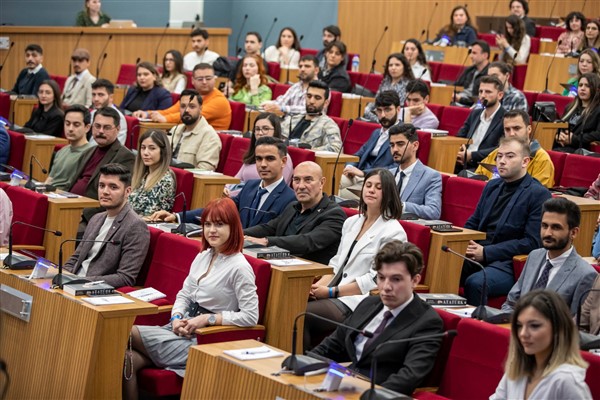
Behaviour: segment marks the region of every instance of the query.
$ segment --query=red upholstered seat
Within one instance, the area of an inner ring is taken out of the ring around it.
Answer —
[[[419,143],[419,147],[417,155],[419,159],[424,165],[428,165],[429,155],[431,147],[431,143],[432,137],[430,133],[419,131],[417,131]]]
[[[464,66],[457,64],[444,64],[440,68],[438,77],[438,81],[443,82],[451,82],[453,83],[458,80],[459,77],[462,73],[465,68]]]
[[[59,86],[61,93],[64,91],[64,87],[67,79],[68,78],[67,76],[55,75],[49,75],[50,79],[56,81]]]
[[[231,109],[231,120],[229,128],[230,130],[234,130],[243,131],[244,127],[245,117],[245,104],[238,102],[229,100],[230,105]]]
[[[185,74],[187,78],[187,82],[186,89],[195,89],[193,83],[193,72],[191,71],[184,71],[184,75]]]
[[[180,94],[176,93],[171,93],[172,100],[172,104],[176,104],[179,100],[180,98]]]
[[[275,99],[282,95],[286,93],[287,91],[291,86],[291,85],[281,83],[277,83],[272,90],[272,98]]]
[[[349,218],[353,216],[358,214],[359,212],[358,210],[354,208],[342,207],[342,209],[345,213],[347,218]]]
[[[176,180],[176,194],[183,192],[186,200],[187,207],[188,211],[192,200],[194,177],[193,173],[183,169],[171,167],[171,170],[174,172]],[[176,198],[174,204],[172,212],[181,212],[183,209],[183,202],[184,200],[181,196]]]
[[[348,121],[345,119],[338,117],[331,117],[336,123],[338,125],[342,138],[345,132]]]
[[[457,226],[463,226],[475,210],[482,192],[485,186],[486,182],[459,177],[450,177],[444,186],[442,197],[442,210],[441,219],[452,223]]]
[[[478,39],[482,40],[488,43],[490,47],[496,47],[496,34],[488,33],[477,33],[477,35]]]
[[[537,99],[539,93],[538,92],[524,91],[523,92],[527,100],[528,106],[528,112],[531,116],[533,108],[533,107]]]
[[[445,337],[442,342],[442,346],[438,352],[434,366],[432,370],[426,379],[421,385],[423,387],[438,387],[440,383],[444,371],[452,345],[455,339],[454,337]],[[439,315],[442,318],[444,331],[451,330],[456,330],[458,325],[462,318],[456,315],[437,308],[435,310]]]
[[[530,39],[531,43],[530,50],[530,54],[539,54],[540,46],[540,38],[536,37],[531,37]]]
[[[340,92],[334,91],[330,91],[330,101],[329,105],[327,109],[327,115],[331,117],[340,117],[341,113],[342,105],[342,93]]]
[[[463,126],[471,111],[469,108],[466,108],[454,106],[445,106],[442,112],[442,117],[440,118],[440,122],[439,129],[448,131],[449,135],[456,136],[461,127]]]
[[[428,64],[430,68],[431,72],[431,77],[433,82],[438,82],[439,74],[440,74],[440,70],[442,66],[442,63],[438,62],[429,62]]]
[[[127,137],[125,146],[131,150],[137,149],[138,145],[140,126],[140,122],[138,118],[131,116],[125,116],[127,124]]]
[[[539,93],[536,101],[543,102],[554,102],[556,106],[556,110],[559,117],[563,115],[567,105],[571,103],[574,99],[570,97],[554,94]]]
[[[299,164],[306,161],[315,161],[315,152],[310,150],[289,146],[288,149],[288,153],[292,159],[292,163],[294,168]]]
[[[563,172],[566,159],[568,153],[560,152],[549,150],[548,153],[551,159],[555,169],[554,177],[556,185],[559,185]]]
[[[585,380],[591,392],[593,399],[600,399],[600,379],[597,378],[600,377],[600,358],[598,355],[587,352],[581,351],[582,355],[584,359],[589,365],[586,372],[586,378]]]
[[[2,92],[4,93],[0,93],[0,116],[8,120],[10,120],[10,95],[7,93]]]
[[[269,75],[273,78],[278,81],[280,79],[281,69],[280,64],[276,62],[267,62],[268,68],[268,75]]]
[[[219,158],[219,162],[216,171],[219,172],[223,172],[225,165],[228,161],[229,153],[234,136],[227,134],[222,133],[218,133],[222,145]],[[233,175],[238,172],[236,170]]]
[[[8,133],[10,137],[10,152],[8,161],[8,165],[22,171],[23,169],[24,154],[26,142],[25,136],[23,134],[8,130]]]
[[[226,160],[226,162],[222,169],[223,174],[230,176],[235,176],[241,167],[243,163],[243,156],[248,149],[250,145],[250,139],[246,138],[238,137],[233,137]]]
[[[136,81],[137,77],[136,68],[136,64],[121,64],[116,84],[123,85],[133,85]]]
[[[400,223],[406,232],[408,241],[416,245],[422,251],[423,255],[424,268],[421,274],[422,278],[420,283],[424,283],[426,277],[428,258],[431,241],[431,233],[430,228],[409,221],[401,220]]]
[[[428,103],[427,106],[436,116],[438,119],[439,120],[440,120],[445,106],[440,105],[431,103]]]
[[[560,186],[567,187],[589,187],[593,181],[597,178],[600,171],[600,158],[586,156],[574,154],[568,154],[565,160],[564,168],[559,182]]]
[[[375,123],[355,120],[349,130],[344,147],[344,154],[355,154],[360,148],[363,144],[367,142],[371,135],[374,130],[379,128],[381,126]],[[344,135],[344,131],[342,131],[342,135]]]
[[[13,206],[13,222],[18,221],[37,226],[46,228],[47,215],[48,209],[48,197],[42,194],[21,187],[7,186],[4,190],[10,199]],[[44,231],[37,229],[21,225],[15,225],[13,228],[13,245],[28,245],[43,246],[44,240]],[[57,229],[58,227],[47,226],[48,229]]]
[[[513,68],[512,81],[512,85],[516,88],[523,91],[525,79],[527,71],[527,64],[519,64],[521,65],[517,65]],[[529,103],[528,101],[528,105],[532,105]]]
[[[301,57],[305,55],[312,55],[316,56],[319,50],[315,49],[306,48],[302,48],[300,52]]]
[[[561,34],[566,31],[566,29],[561,27],[547,26],[537,26],[536,29],[536,37],[541,38],[546,38],[554,40],[552,41],[557,41]]]

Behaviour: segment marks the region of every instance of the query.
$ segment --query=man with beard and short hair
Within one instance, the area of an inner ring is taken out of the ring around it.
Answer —
[[[74,74],[68,77],[65,83],[62,96],[63,106],[81,104],[89,108],[92,104],[92,84],[97,80],[88,70],[90,62],[90,54],[87,49],[79,48],[73,51],[71,58],[71,62]]]
[[[297,115],[306,113],[306,95],[309,83],[317,79],[319,70],[318,61],[314,55],[303,55],[299,61],[298,82],[291,86],[285,93],[274,100],[263,103],[263,107],[265,111],[274,113],[281,112],[291,115]]]
[[[43,51],[42,47],[36,44],[29,44],[25,49],[25,54],[26,68],[22,69],[18,76],[12,91],[16,94],[21,95],[37,95],[38,89],[43,81],[50,79],[50,77],[46,69],[42,66],[43,58]]]
[[[106,79],[99,78],[94,81],[91,86],[92,88],[92,102],[91,119],[93,122],[96,111],[105,107],[110,107],[116,111],[119,116],[119,130],[117,138],[122,145],[126,145],[127,135],[127,123],[124,116],[117,106],[113,103],[114,87],[113,83]],[[95,142],[91,130],[88,134],[88,139],[91,144],[95,144]]]
[[[319,63],[318,65],[321,69],[325,68],[325,59],[326,47],[331,43],[335,41],[341,41],[341,30],[338,26],[334,25],[330,25],[323,28],[322,34],[323,32],[322,38],[323,48],[317,52],[316,57]],[[346,59],[343,62],[344,66],[346,63]]]
[[[296,116],[290,115],[283,120],[282,125],[282,137],[291,141],[296,140],[301,144],[305,144],[310,146],[312,150],[322,150],[334,152],[338,152],[342,146],[339,127],[334,120],[324,114],[324,110],[329,104],[329,87],[322,81],[316,80],[309,83],[306,95],[306,115],[302,116]]]
[[[172,158],[180,162],[191,164],[196,168],[208,171],[214,171],[219,163],[220,150],[222,146],[220,138],[212,127],[201,114],[202,108],[202,98],[196,90],[187,89],[182,92],[180,99],[180,111],[183,124],[173,127],[170,131],[170,141],[173,151]]]
[[[388,169],[393,166],[394,160],[390,151],[389,138],[388,130],[397,123],[400,109],[400,99],[396,91],[392,90],[388,90],[378,94],[375,100],[375,106],[374,111],[377,116],[381,127],[373,131],[369,139],[354,155],[359,157],[359,161],[347,164],[344,169],[340,184],[339,196],[345,199],[354,200],[358,200],[359,196],[356,193],[361,191],[365,175],[375,168],[383,168]]]
[[[572,242],[579,232],[580,228],[581,211],[575,203],[567,199],[558,197],[547,200],[542,207],[542,219],[540,232],[543,248],[532,251],[528,256],[523,272],[508,294],[507,300],[502,306],[503,311],[512,312],[516,303],[520,297],[533,290],[540,289],[553,290],[560,294],[569,306],[573,315],[577,313],[579,299],[592,285],[597,274],[594,268],[577,254]]]
[[[192,44],[192,51],[188,53],[184,56],[184,60],[183,68],[187,71],[192,71],[197,64],[204,63],[211,65],[219,58],[219,54],[213,51],[209,50],[209,34],[207,30],[199,28],[192,30],[190,35]]]

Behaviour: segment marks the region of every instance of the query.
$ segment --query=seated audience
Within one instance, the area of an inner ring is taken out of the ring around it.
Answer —
[[[592,142],[600,141],[600,78],[598,74],[590,73],[585,73],[579,80],[577,97],[568,105],[562,118],[563,121],[568,122],[570,128],[564,129],[559,129],[555,138],[553,150],[562,152],[573,153],[581,148],[589,150]]]
[[[13,211],[12,204],[8,196],[4,190],[0,187],[0,246],[7,247],[9,243],[9,238],[10,226],[12,222],[13,215]]]
[[[402,53],[408,61],[410,63],[413,74],[416,79],[420,79],[426,81],[432,81],[429,67],[427,62],[426,55],[422,48],[421,43],[416,39],[412,38],[405,41]]]
[[[463,90],[457,94],[454,100],[455,104],[461,106],[472,106],[476,101],[478,97],[480,80],[488,74],[490,48],[487,42],[478,40],[474,42],[471,48],[470,58],[472,63],[470,67],[466,68],[455,83],[455,85],[463,87]]]
[[[567,80],[567,84],[571,86],[568,90],[567,88],[562,92],[563,96],[570,96],[574,97],[577,96],[577,89],[578,83],[583,74],[590,73],[599,74],[600,68],[600,58],[597,52],[591,49],[584,49],[580,54],[578,59],[577,70],[577,74]]]
[[[134,325],[132,329],[132,351],[125,361],[125,371],[130,371],[129,379],[123,379],[123,388],[124,398],[138,400],[138,387],[137,374],[142,368],[153,367],[167,368],[183,377],[190,347],[197,344],[196,330],[203,327],[221,325],[253,326],[258,322],[259,312],[259,305],[253,270],[242,253],[243,239],[242,227],[234,204],[230,199],[215,199],[208,204],[202,217],[201,224],[203,228],[202,249],[191,264],[190,272],[176,298],[171,314],[171,321],[163,327]]]
[[[60,89],[57,83],[53,80],[45,80],[39,87],[37,94],[39,100],[38,107],[33,110],[30,119],[25,123],[23,131],[39,133],[50,135],[57,137],[63,136],[64,113],[62,107],[62,102],[60,98]]]
[[[183,57],[179,51],[175,50],[170,50],[165,53],[163,60],[163,72],[161,76],[161,81],[164,88],[171,93],[180,94],[187,86],[187,77],[183,72]]]
[[[536,26],[534,21],[527,16],[529,12],[529,6],[527,0],[510,0],[509,7],[511,14],[515,15],[523,20],[525,26],[526,34],[530,37],[536,37]]]
[[[335,25],[330,25],[323,28],[322,33],[322,38],[323,48],[317,52],[316,57],[319,63],[318,65],[320,69],[325,68],[326,59],[325,58],[326,49],[329,44],[335,41],[341,41],[341,31],[339,27]],[[347,62],[344,60],[344,64]]]
[[[422,339],[387,345],[385,350],[374,353],[378,345],[395,340],[413,338],[441,333],[443,329],[442,320],[432,307],[424,302],[414,291],[420,280],[423,267],[423,256],[419,248],[411,243],[394,240],[385,244],[379,249],[374,258],[378,296],[369,296],[357,305],[355,310],[344,323],[352,327],[365,330],[373,333],[373,337],[369,338],[345,328],[339,327],[311,352],[341,363],[352,362],[349,368],[369,377],[372,360],[377,358],[377,372],[374,378],[375,383],[391,390],[410,396],[433,368],[441,343],[440,339]]]
[[[592,183],[588,189],[588,190],[584,195],[584,197],[589,198],[595,199],[596,200],[600,200],[600,174],[599,174],[597,179],[593,182]]]
[[[414,78],[413,72],[407,59],[401,53],[393,53],[386,59],[384,77],[378,89],[377,94],[389,90],[395,90],[400,100],[400,104],[404,104],[406,100],[407,94],[406,89],[408,85]],[[364,119],[374,122],[378,120],[378,116],[374,114],[375,103],[369,103],[365,108]]]
[[[358,200],[360,196],[358,192],[363,188],[364,176],[372,170],[376,168],[390,168],[394,162],[389,145],[389,129],[398,122],[398,116],[400,108],[400,101],[396,92],[392,90],[388,90],[379,93],[376,98],[374,111],[378,118],[380,124],[380,128],[374,130],[369,138],[354,155],[359,157],[359,161],[346,164],[340,181],[339,196],[345,199]]]
[[[195,28],[190,34],[192,45],[192,51],[188,53],[184,56],[183,65],[185,71],[192,71],[197,64],[207,64],[211,66],[219,58],[219,54],[213,51],[209,50],[209,34],[207,30],[199,28]]]
[[[592,286],[593,282],[598,275],[594,268],[579,255],[573,245],[573,241],[580,229],[581,212],[578,206],[568,199],[559,197],[547,200],[542,207],[542,217],[540,233],[543,248],[534,250],[528,255],[526,263],[522,273],[515,285],[511,289],[505,302],[502,306],[503,311],[512,312],[517,301],[528,292],[538,289],[546,289],[558,292],[569,307],[573,316],[577,314],[580,299]]]
[[[441,29],[436,38],[434,44],[444,46],[453,45],[461,47],[466,47],[472,45],[477,39],[477,33],[471,22],[467,7],[461,5],[453,8],[450,18],[450,24]]]
[[[400,116],[403,122],[410,123],[419,129],[437,129],[439,125],[439,121],[437,117],[427,106],[429,99],[430,92],[427,84],[421,80],[414,80],[409,82],[406,88],[406,98],[405,105]]]
[[[14,86],[11,91],[18,95],[28,95],[32,96],[37,95],[39,87],[41,83],[50,79],[50,77],[46,69],[42,66],[43,58],[43,51],[42,47],[36,44],[28,44],[25,49],[25,57],[26,67],[20,71]]]
[[[169,167],[171,160],[171,148],[166,133],[161,130],[150,129],[143,133],[139,140],[139,147],[134,166],[132,182],[132,191],[129,199],[129,203],[135,212],[144,218],[160,210],[172,210],[176,188],[176,181],[174,173]]]
[[[279,63],[282,68],[290,68],[297,69],[300,56],[301,46],[296,33],[294,29],[290,27],[286,27],[281,30],[276,45],[268,47],[265,51],[265,60],[268,62],[272,62]]]
[[[505,21],[505,34],[496,34],[496,46],[502,50],[497,60],[505,62],[510,65],[522,64],[526,64],[530,53],[531,44],[531,40],[525,29],[524,21],[516,15],[509,15]]]
[[[582,12],[574,11],[568,14],[565,20],[565,27],[567,31],[562,33],[557,40],[558,44],[556,51],[556,53],[565,55],[576,52],[578,50],[584,40],[584,34],[586,19]]]
[[[229,129],[231,122],[231,107],[229,102],[222,92],[215,87],[216,79],[215,73],[213,68],[210,64],[204,63],[200,63],[193,67],[192,78],[193,86],[202,98],[202,115],[215,130],[225,130]],[[163,110],[144,111],[139,110],[132,114],[138,118],[149,118],[154,122],[180,123],[180,102],[178,101],[172,106]]]
[[[525,94],[511,85],[511,77],[513,69],[509,64],[498,61],[490,64],[488,70],[488,75],[497,77],[502,82],[504,87],[503,96],[501,103],[506,112],[517,109],[528,112],[528,104]]]
[[[588,21],[586,25],[584,38],[579,49],[577,50],[581,51],[585,49],[595,49],[597,52],[600,48],[600,20],[596,19]]]
[[[119,164],[105,164],[100,169],[97,190],[97,194],[100,204],[106,211],[95,215],[91,218],[83,235],[83,240],[110,241],[114,243],[83,242],[76,248],[75,252],[64,265],[65,270],[91,281],[101,280],[115,288],[134,285],[138,274],[146,255],[150,241],[150,235],[146,224],[133,210],[127,201],[131,191],[131,174],[127,168]]]
[[[64,106],[79,104],[83,105],[89,108],[92,104],[92,85],[97,79],[89,72],[90,54],[87,49],[79,48],[74,50],[71,56],[71,63],[74,74],[68,77],[65,83],[62,95],[62,101]]]
[[[138,110],[157,109],[166,109],[172,105],[172,96],[162,85],[159,75],[153,64],[144,60],[138,64],[136,70],[137,79],[136,84],[128,90],[120,106],[121,111],[130,114]]]
[[[265,74],[266,75],[268,71],[268,65],[262,56],[262,36],[257,32],[253,31],[246,33],[244,45],[245,55],[239,58],[235,66],[231,70],[229,76],[230,84],[236,81],[238,73],[240,73],[243,63],[244,56],[253,56],[262,63]],[[227,87],[227,95],[229,95],[232,87]],[[241,52],[241,47],[236,50],[236,55]]]
[[[180,99],[180,116],[182,124],[173,127],[170,131],[170,145],[172,149],[172,158],[177,161],[190,164],[195,168],[210,171],[214,171],[219,163],[220,152],[222,145],[220,138],[201,113],[203,103],[202,98],[197,91],[191,89],[187,89],[182,92]]]
[[[87,108],[82,105],[73,105],[65,110],[64,125],[64,131],[65,137],[69,142],[69,144],[60,149],[54,156],[48,177],[45,183],[51,184],[57,188],[63,190],[69,189],[68,184],[75,171],[78,161],[82,154],[92,146],[87,139],[87,133],[91,128],[91,118],[90,113]]]
[[[344,211],[336,203],[323,193],[323,186],[325,182],[321,168],[317,163],[307,161],[299,164],[294,171],[292,186],[296,195],[296,200],[287,206],[280,215],[267,223],[244,229],[245,239],[261,246],[277,246],[289,250],[292,255],[323,264],[327,264],[337,251],[340,241],[342,226],[346,218]]]
[[[332,90],[344,93],[350,93],[352,88],[352,84],[349,76],[346,70],[346,66],[345,62],[347,53],[345,44],[340,41],[333,41],[326,46],[325,51],[325,65],[319,69],[318,76],[319,79],[327,84],[330,90]]]
[[[0,123],[0,164],[8,164],[10,153],[10,137],[8,133],[4,127]]]
[[[266,101],[271,100],[272,96],[272,92],[267,84],[268,79],[260,56],[246,55],[242,60],[241,67],[237,73],[231,97],[232,100],[244,103],[253,106],[258,106]]]
[[[582,306],[579,328],[586,332],[597,336],[600,335],[600,274],[595,280],[592,288],[585,300]]]
[[[555,186],[554,177],[555,169],[552,160],[546,150],[542,148],[537,139],[532,139],[532,130],[529,115],[524,110],[513,110],[504,114],[503,123],[504,137],[518,137],[529,142],[531,159],[528,165],[527,170],[528,174],[539,181],[541,184],[549,189]],[[482,161],[475,171],[475,175],[484,176],[488,179],[494,179],[499,178],[498,171],[494,168],[491,172],[486,165],[495,165],[498,149],[495,149]]]
[[[127,135],[127,122],[123,114],[113,101],[114,91],[114,85],[109,80],[98,78],[92,85],[92,100],[91,119],[93,122],[96,110],[106,107],[110,107],[117,111],[119,118],[119,125],[118,140],[122,145],[126,145]],[[91,131],[88,134],[88,139],[90,143],[95,144]]]
[[[536,290],[522,297],[516,305],[511,324],[511,338],[505,368],[505,372],[494,394],[489,398],[493,400],[530,398],[528,399],[593,399],[585,380],[587,364],[580,354],[577,329],[572,319],[567,306],[562,298],[551,290]]]
[[[350,316],[360,302],[369,296],[370,291],[376,288],[375,280],[376,274],[371,265],[374,255],[384,243],[392,240],[407,241],[406,233],[398,221],[402,213],[402,206],[398,196],[393,176],[390,172],[384,169],[373,169],[365,177],[360,196],[359,214],[348,218],[343,224],[341,241],[336,254],[330,261],[329,265],[333,268],[333,274],[325,275],[311,286],[307,311],[341,323]],[[323,338],[333,332],[336,326],[308,315],[306,315],[304,327],[304,348],[305,352],[319,344]]]
[[[492,180],[485,187],[474,212],[464,225],[465,228],[486,232],[486,238],[478,241],[470,241],[467,247],[466,256],[470,259],[483,264],[487,272],[488,296],[494,297],[506,295],[515,283],[513,271],[513,256],[528,253],[541,246],[539,234],[542,206],[543,202],[551,197],[550,192],[528,174],[527,169],[530,158],[530,151],[527,141],[517,137],[505,137],[500,140],[496,162],[496,166],[501,179]],[[468,304],[480,305],[483,280],[483,271],[465,261],[461,279]]]
[[[457,135],[459,137],[468,138],[467,145],[462,144],[457,155],[457,160],[456,173],[461,169],[469,169],[474,170],[482,160],[486,157],[498,146],[498,142],[503,133],[503,117],[505,113],[504,109],[501,105],[501,101],[503,97],[503,84],[498,78],[490,76],[485,76],[481,78],[479,86],[479,98],[484,108],[476,108],[472,110],[464,124],[459,131]]]
[[[285,93],[274,100],[263,103],[262,106],[265,111],[274,113],[281,112],[290,115],[298,115],[306,113],[306,95],[309,83],[318,79],[318,71],[319,73],[318,61],[314,55],[305,55],[300,58],[298,76],[298,82],[294,83]]]
[[[394,174],[398,192],[399,192],[405,217],[409,216],[432,220],[439,219],[441,214],[442,194],[442,181],[439,172],[423,164],[417,157],[419,146],[418,135],[414,126],[410,124],[398,124],[389,129],[390,150],[397,167],[390,169]]]
[[[292,142],[295,141],[301,144],[309,145],[312,150],[321,150],[337,152],[341,149],[342,145],[339,127],[336,122],[325,114],[324,111],[329,104],[329,94],[330,90],[324,82],[318,80],[309,82],[306,97],[306,114],[298,116],[289,115],[282,122],[282,137]]]
[[[101,0],[84,0],[84,10],[79,12],[77,16],[75,25],[83,27],[107,27],[111,21],[111,17],[105,13],[101,11]]]

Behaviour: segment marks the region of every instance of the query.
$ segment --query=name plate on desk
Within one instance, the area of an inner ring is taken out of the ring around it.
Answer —
[[[33,297],[6,285],[0,285],[0,310],[9,314],[28,323],[30,319]]]

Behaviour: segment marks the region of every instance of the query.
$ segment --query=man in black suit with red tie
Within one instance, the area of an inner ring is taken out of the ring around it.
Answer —
[[[373,358],[377,358],[377,372],[375,383],[393,391],[409,395],[420,385],[433,367],[441,343],[441,339],[427,339],[388,345],[375,354],[376,346],[395,340],[442,333],[443,323],[439,315],[413,292],[421,277],[420,272],[423,267],[423,259],[421,251],[414,244],[391,241],[383,246],[375,256],[374,267],[377,272],[377,283],[380,296],[369,296],[359,304],[354,312],[344,323],[349,326],[374,333],[373,338],[369,338],[348,329],[339,327],[311,352],[341,362],[352,362],[350,368],[368,377]]]

